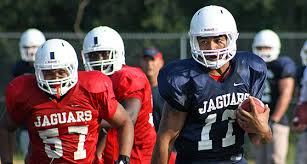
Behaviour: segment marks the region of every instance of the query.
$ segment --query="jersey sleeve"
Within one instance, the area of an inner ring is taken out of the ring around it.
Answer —
[[[24,122],[25,120],[27,114],[28,116],[28,112],[26,106],[26,102],[28,102],[24,100],[28,99],[22,95],[23,92],[22,87],[24,82],[25,84],[25,81],[22,81],[22,78],[18,78],[10,82],[6,88],[6,109],[11,118],[15,123],[20,124]],[[19,82],[19,86],[18,84]]]
[[[256,55],[252,54],[253,56],[254,57],[250,58],[252,60],[249,60],[250,64],[250,78],[251,96],[261,99],[265,86],[265,84],[264,84],[267,77],[267,68],[266,64],[261,58]]]
[[[299,101],[300,103],[307,102],[307,68],[305,68],[303,75],[303,80],[302,78],[301,84],[302,86],[300,90],[300,94]]]
[[[158,84],[159,92],[166,102],[175,109],[184,112],[188,112],[189,103],[188,98],[187,94],[188,90],[186,86],[188,79],[184,76],[176,73],[181,72],[181,71],[172,70],[172,68],[176,68],[176,66],[172,64],[165,67],[160,70],[158,77]]]
[[[284,78],[291,77],[295,78],[296,76],[296,67],[294,62],[288,57],[282,57],[280,61],[280,63],[281,71],[282,71],[280,76],[282,76],[279,78]]]
[[[112,77],[114,92],[118,101],[121,102],[126,99],[131,98],[136,98],[142,101],[144,97],[144,92],[146,83],[146,79],[145,76],[130,74],[132,73],[122,73],[118,76]]]
[[[116,99],[114,94],[113,89],[112,81],[107,76],[102,74],[101,72],[91,71],[90,76],[86,77],[90,79],[91,82],[87,82],[86,86],[89,86],[87,87],[91,93],[92,97],[92,101],[96,107],[98,109],[100,118],[107,119],[112,119],[116,111],[118,105],[118,101]]]

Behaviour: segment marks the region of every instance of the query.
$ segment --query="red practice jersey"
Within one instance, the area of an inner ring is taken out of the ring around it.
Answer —
[[[130,98],[138,98],[141,102],[141,107],[135,124],[134,133],[134,144],[131,156],[131,163],[137,163],[137,161],[141,161],[144,163],[151,159],[152,153],[156,138],[156,133],[153,125],[152,110],[152,100],[151,87],[149,82],[146,76],[141,69],[124,65],[123,64],[123,68],[110,76],[113,83],[113,89],[117,100],[120,102]],[[106,164],[114,162],[118,156],[118,148],[117,137],[115,129],[112,129],[108,132],[106,145],[104,155]]]
[[[77,84],[59,101],[55,100],[47,93],[38,88],[35,75],[24,75],[17,78],[8,85],[6,92],[6,100],[8,113],[14,122],[18,124],[26,124],[29,132],[31,146],[30,163],[92,163],[95,157],[96,146],[98,137],[98,129],[102,119],[111,119],[115,114],[118,102],[115,98],[112,88],[112,82],[108,77],[97,71],[90,72],[78,72],[79,79]]]

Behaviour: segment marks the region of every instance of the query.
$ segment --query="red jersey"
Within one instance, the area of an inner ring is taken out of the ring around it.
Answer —
[[[30,163],[92,163],[95,157],[96,145],[98,137],[98,129],[102,119],[111,119],[115,114],[118,102],[115,98],[112,88],[112,82],[108,77],[97,71],[90,72],[78,72],[79,79],[76,85],[59,101],[52,99],[51,95],[39,89],[34,75],[23,75],[10,82],[6,90],[6,103],[8,113],[14,122],[26,124],[29,134],[31,146]]]
[[[130,98],[138,98],[141,102],[141,107],[135,124],[134,133],[134,144],[131,156],[131,164],[134,159],[142,159],[147,158],[151,159],[152,153],[156,138],[156,133],[153,125],[152,110],[152,100],[151,87],[149,82],[146,76],[141,69],[124,65],[123,65],[122,69],[116,72],[110,76],[113,83],[113,89],[117,100],[120,102]],[[118,148],[117,137],[115,129],[113,129],[108,132],[105,150],[105,157],[110,159],[111,156],[113,156],[111,161],[105,160],[105,164],[117,159],[118,155]]]

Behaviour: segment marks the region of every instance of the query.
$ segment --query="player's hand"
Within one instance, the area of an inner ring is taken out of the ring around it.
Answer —
[[[269,118],[269,114],[270,110],[268,106],[269,105],[265,105],[265,112],[263,113],[259,113],[256,109],[256,105],[252,98],[251,100],[250,98],[251,106],[251,111],[249,112],[243,110],[240,106],[236,112],[237,121],[240,127],[244,129],[249,133],[262,134],[268,132],[270,129],[268,122]]]
[[[129,157],[125,155],[119,155],[119,157],[117,161],[115,161],[115,164],[130,164],[130,157]]]

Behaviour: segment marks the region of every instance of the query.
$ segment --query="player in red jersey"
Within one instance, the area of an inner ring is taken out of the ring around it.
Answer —
[[[99,124],[103,118],[113,126],[118,128],[120,147],[120,155],[129,157],[131,152],[133,141],[133,124],[128,114],[118,102],[115,98],[112,88],[112,83],[110,79],[99,71],[91,72],[78,72],[78,60],[74,48],[66,41],[59,39],[52,39],[45,42],[37,51],[34,65],[35,69],[35,75],[22,75],[10,82],[6,90],[6,100],[7,110],[6,114],[0,121],[0,145],[1,160],[3,164],[12,163],[13,151],[12,139],[7,137],[11,133],[21,124],[26,124],[30,137],[31,149],[29,152],[29,163],[93,163],[95,158],[96,146],[98,136]]]
[[[110,77],[113,83],[113,87],[116,98],[124,107],[128,112],[134,124],[134,143],[130,161],[134,164],[140,163],[145,164],[150,163],[153,149],[156,137],[156,133],[153,126],[152,113],[152,100],[150,83],[141,69],[125,65],[124,46],[123,41],[119,34],[114,30],[105,26],[101,26],[93,29],[87,34],[84,40],[83,47],[82,57],[85,65],[85,69],[89,71],[94,70],[99,70]],[[118,146],[116,138],[116,132],[112,129],[108,131],[104,154],[104,162],[108,164],[113,162],[118,153]],[[107,124],[105,127],[109,127]]]

